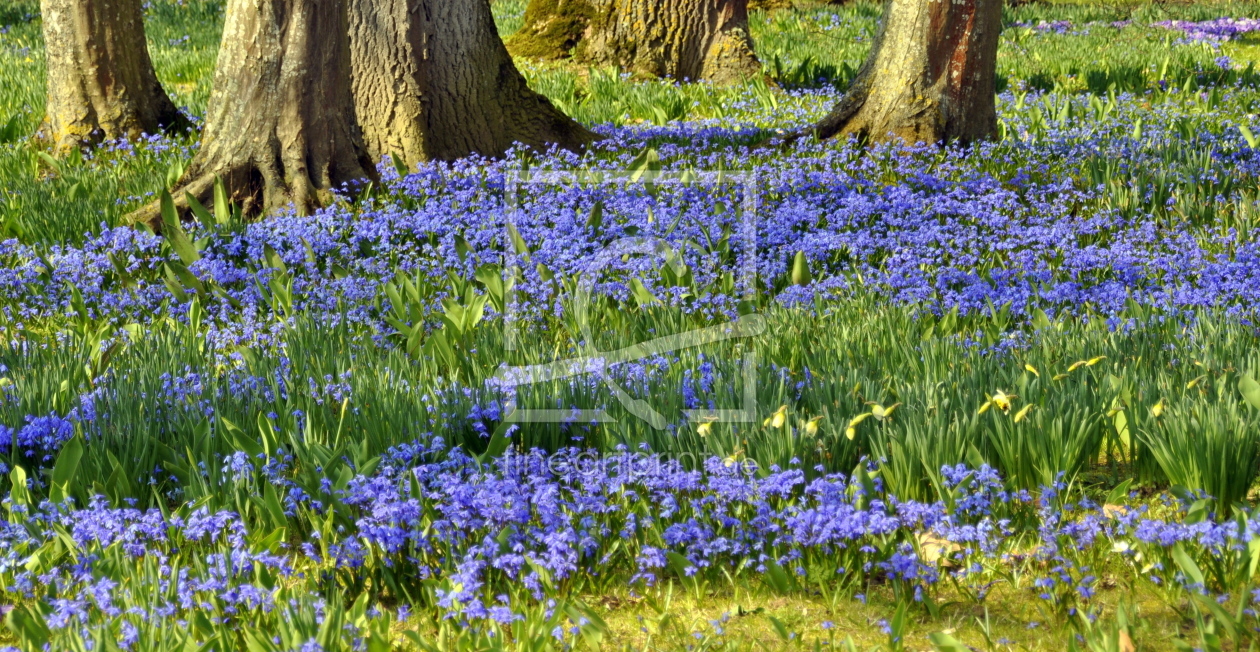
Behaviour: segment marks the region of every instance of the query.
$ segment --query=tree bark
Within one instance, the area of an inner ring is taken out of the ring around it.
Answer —
[[[996,61],[1003,0],[887,0],[883,21],[871,53],[843,98],[821,122],[796,135],[812,134],[822,138],[851,133],[874,141],[897,139],[910,143],[970,142],[994,137],[997,130],[995,99]]]
[[[794,8],[793,0],[749,0],[749,4],[748,8],[750,11],[759,9],[771,12],[786,9],[790,9]]]
[[[639,75],[730,83],[753,77],[761,72],[748,27],[748,0],[531,0],[525,14],[525,26],[508,41],[512,51],[520,55],[549,59],[560,59],[572,56],[579,64],[612,65]]]
[[[153,68],[146,41],[140,0],[40,0],[47,65],[47,98],[46,117],[41,132],[60,152],[105,138],[136,138],[145,133],[154,134],[166,128],[187,126],[187,121],[161,87]]]
[[[332,201],[332,191],[345,183],[377,176],[356,124],[350,88],[350,62],[346,0],[229,0],[201,147],[173,194],[179,208],[185,208],[184,192],[200,199],[210,195],[216,175],[222,177],[231,200],[241,205],[244,215],[255,215],[293,204],[299,212],[305,213]],[[156,202],[132,215],[132,219],[160,226],[159,209]]]
[[[502,156],[515,142],[539,148],[554,144],[574,151],[594,139],[594,135],[554,107],[545,97],[529,89],[497,33],[488,0],[349,0],[352,84],[356,114],[368,152],[375,160],[394,153],[410,164],[424,160],[450,160],[474,153],[490,157]]]

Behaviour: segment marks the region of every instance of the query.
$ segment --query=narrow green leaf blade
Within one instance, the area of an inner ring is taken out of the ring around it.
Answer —
[[[181,223],[172,197],[169,192],[163,190],[160,199],[160,208],[163,226],[162,234],[167,240],[177,255],[185,265],[190,265],[199,260],[201,256],[184,230]]]
[[[232,215],[231,207],[229,203],[225,185],[221,177],[216,176],[213,188],[213,199],[215,215],[215,221],[221,225],[226,225],[230,223]]]
[[[68,497],[84,451],[82,436],[75,435],[62,447],[51,473],[52,495],[53,502],[59,502]]]

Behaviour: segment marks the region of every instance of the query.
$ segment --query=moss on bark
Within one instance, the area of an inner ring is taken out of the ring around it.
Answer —
[[[571,59],[581,65],[614,66],[640,77],[665,77],[694,80],[705,79],[721,84],[736,82],[759,74],[761,70],[748,29],[746,0],[531,0],[527,8],[523,28],[507,40],[512,55],[548,60]]]
[[[510,53],[515,56],[547,60],[556,60],[568,58],[583,39],[588,27],[596,17],[598,11],[586,0],[531,0],[525,11],[523,27],[505,41]]]
[[[759,10],[772,11],[784,9],[790,9],[794,8],[794,4],[793,0],[749,0],[749,10]]]

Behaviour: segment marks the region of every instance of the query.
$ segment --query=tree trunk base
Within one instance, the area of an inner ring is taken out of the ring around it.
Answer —
[[[788,142],[809,134],[822,139],[849,133],[870,141],[900,140],[909,143],[971,142],[993,137],[997,130],[995,91],[996,59],[1002,7],[1002,0],[960,0],[925,2],[918,0],[888,0],[881,28],[870,55],[843,98],[823,120],[786,138]]]
[[[289,161],[296,164],[297,169],[287,166],[280,157],[274,155],[261,164],[249,156],[223,165],[207,162],[187,171],[171,194],[179,215],[187,215],[191,209],[186,197],[191,196],[204,205],[212,205],[215,179],[222,179],[230,201],[240,207],[242,215],[253,216],[263,215],[292,206],[300,214],[308,214],[333,202],[336,183],[332,179],[342,179],[346,182],[376,178],[375,169],[365,155],[356,159],[344,158],[334,165],[329,162],[320,165],[320,173],[312,177],[301,162]],[[159,202],[152,202],[126,216],[125,221],[131,224],[143,224],[160,234],[162,222]],[[272,142],[272,151],[280,150],[278,142]]]
[[[230,199],[241,206],[243,215],[255,216],[292,204],[302,214],[331,202],[333,190],[352,181],[375,178],[375,168],[366,151],[356,123],[350,89],[350,60],[346,0],[230,0],[201,147],[173,194],[178,206],[186,210],[185,192],[204,202],[211,194],[215,177],[222,177]],[[160,227],[161,220],[158,201],[131,214],[128,220]]]
[[[48,95],[45,118],[38,133],[58,154],[106,139],[128,138],[134,140],[142,135],[189,128],[191,123],[179,111],[161,86],[153,69],[146,42],[140,2],[136,0],[41,0],[47,66]]]
[[[396,154],[409,164],[431,160],[452,160],[474,154],[490,157],[501,156],[516,143],[541,149],[554,145],[576,151],[596,138],[592,133],[554,107],[549,100],[529,88],[498,35],[487,0],[350,0],[350,35],[355,111],[369,155],[376,159]]]
[[[742,25],[731,26],[722,30],[715,36],[704,61],[700,78],[718,85],[736,84],[757,77],[763,70],[755,53],[753,41],[747,29],[746,18]]]

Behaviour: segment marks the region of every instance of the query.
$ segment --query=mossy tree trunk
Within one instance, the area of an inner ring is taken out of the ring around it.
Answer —
[[[47,96],[46,117],[40,133],[60,152],[105,138],[135,138],[144,133],[155,134],[166,128],[187,126],[187,122],[161,87],[153,68],[146,41],[140,0],[40,0],[47,65]]]
[[[200,148],[174,194],[177,204],[183,205],[185,192],[201,199],[211,194],[215,177],[222,176],[231,199],[240,205],[245,215],[255,215],[292,204],[301,212],[308,212],[331,201],[333,190],[345,183],[375,176],[375,169],[365,149],[355,118],[350,88],[350,59],[346,0],[229,0],[210,102]],[[156,225],[161,223],[156,203],[136,213],[132,218]]]
[[[794,4],[793,0],[749,0],[749,4],[748,8],[750,11],[759,9],[769,12],[794,8]]]
[[[369,154],[376,159],[394,153],[410,164],[423,160],[449,160],[475,153],[487,156],[500,156],[516,142],[540,148],[553,144],[575,150],[595,138],[590,132],[555,108],[546,98],[529,89],[498,35],[488,0],[349,0],[351,57],[355,110]]]
[[[997,127],[995,100],[996,61],[1003,0],[887,0],[882,25],[870,55],[844,97],[822,121],[805,131],[824,139],[839,134],[854,134],[874,141],[898,139],[908,142],[969,142],[994,137]]]
[[[748,0],[532,0],[526,11],[524,27],[508,41],[512,51],[521,56],[556,59],[572,56],[579,63],[615,66],[639,75],[730,83],[758,75],[761,70],[748,29]]]

